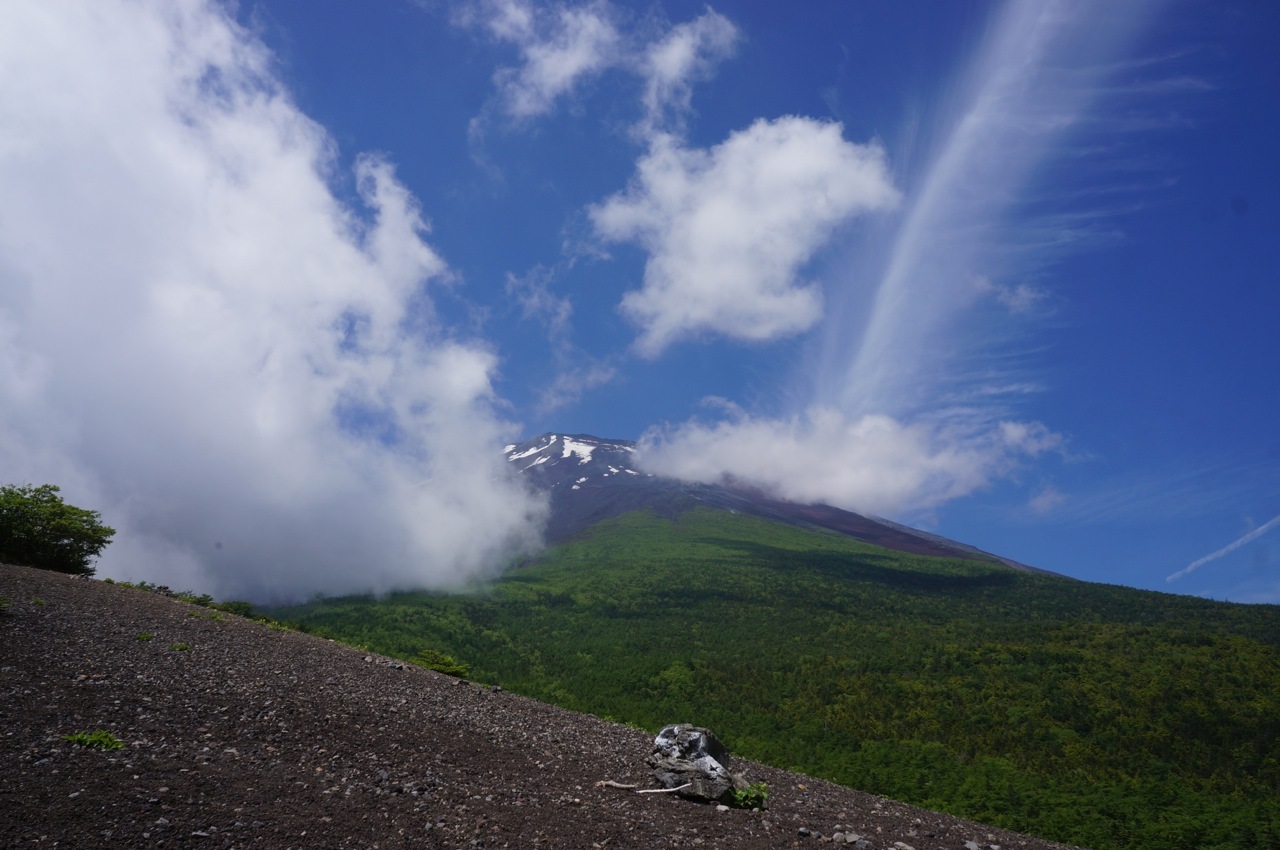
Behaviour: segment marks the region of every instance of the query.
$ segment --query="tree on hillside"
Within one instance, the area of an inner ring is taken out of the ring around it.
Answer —
[[[58,494],[61,489],[53,484],[38,485],[5,485],[0,488],[0,562],[34,567],[72,574],[93,575],[96,569],[89,563],[97,557],[110,541],[116,530],[102,524],[99,512],[66,504]]]

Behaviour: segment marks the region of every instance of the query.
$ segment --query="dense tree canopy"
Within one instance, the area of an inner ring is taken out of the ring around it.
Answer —
[[[50,484],[38,485],[5,485],[0,488],[0,562],[34,567],[72,574],[91,575],[96,571],[91,563],[109,543],[116,530],[102,524],[99,512],[66,504],[59,495],[60,488]]]

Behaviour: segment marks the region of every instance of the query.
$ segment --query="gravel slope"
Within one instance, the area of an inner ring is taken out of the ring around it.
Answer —
[[[595,786],[601,779],[651,786],[643,760],[652,738],[645,733],[311,637],[213,612],[156,594],[32,569],[0,565],[0,596],[12,600],[0,626],[0,847],[148,848],[531,848],[757,848],[834,846],[833,833],[859,833],[876,850],[904,844],[916,850],[963,850],[967,843],[1034,850],[1065,847],[914,808],[802,776],[744,762],[732,765],[771,789],[767,812],[725,811],[676,799]],[[127,743],[123,750],[101,750],[72,745],[61,735],[103,729]]]

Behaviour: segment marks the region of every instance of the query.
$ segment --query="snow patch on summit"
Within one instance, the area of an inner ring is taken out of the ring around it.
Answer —
[[[626,465],[628,459],[623,453],[634,454],[634,446],[584,435],[577,436],[549,433],[528,442],[507,445],[503,450],[508,461],[527,460],[519,466],[519,471],[524,472],[546,463],[545,471],[555,468],[563,461],[566,465],[561,484],[570,489],[577,489],[588,480],[587,475],[605,478],[626,474],[636,476],[644,475]],[[574,467],[580,468],[577,481],[569,480]],[[562,473],[551,473],[552,479]]]
[[[514,461],[544,451],[554,445],[558,437],[553,434],[546,445],[536,446],[525,451],[509,456],[507,460]],[[508,453],[517,446],[513,445],[507,448]]]
[[[591,459],[592,454],[598,445],[584,443],[565,437],[564,440],[563,458],[568,458],[571,454],[576,455],[581,458],[579,464],[587,464]]]

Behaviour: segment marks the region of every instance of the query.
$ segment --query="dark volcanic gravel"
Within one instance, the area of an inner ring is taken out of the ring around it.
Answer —
[[[919,809],[809,778],[740,761],[732,766],[770,788],[769,808],[762,812],[718,809],[673,798],[595,786],[601,779],[652,787],[643,761],[652,739],[648,734],[309,636],[283,631],[144,591],[18,567],[0,566],[0,596],[12,600],[0,628],[0,846],[95,848],[549,848],[644,847],[759,848],[836,846],[835,832],[860,834],[874,850],[964,850],[966,843],[1038,850],[1065,847]],[[125,749],[103,750],[74,745],[61,735],[106,729],[126,744]]]

